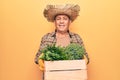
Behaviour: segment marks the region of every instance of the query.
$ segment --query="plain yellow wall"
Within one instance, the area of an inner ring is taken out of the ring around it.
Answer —
[[[40,77],[41,73],[38,67],[34,62],[34,58],[39,46],[41,38],[43,35],[54,30],[54,24],[51,23],[46,20],[43,16],[43,9],[45,8],[46,4],[57,4],[70,3],[79,4],[81,7],[80,16],[71,24],[70,29],[73,32],[80,34],[83,40],[91,61],[89,65],[88,66],[88,80],[120,80],[120,4],[119,6],[120,2],[119,0],[66,0],[15,0],[4,0],[0,1],[0,54],[0,80],[40,80]]]

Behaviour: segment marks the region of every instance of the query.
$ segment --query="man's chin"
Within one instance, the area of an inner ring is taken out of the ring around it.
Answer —
[[[60,33],[64,33],[68,31],[65,30],[59,30]]]

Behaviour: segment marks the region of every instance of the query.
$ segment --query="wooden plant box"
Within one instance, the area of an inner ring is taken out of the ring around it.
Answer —
[[[43,73],[45,73],[44,77],[45,79],[43,80],[87,80],[87,69],[85,60],[62,60],[60,61],[47,61],[43,62],[45,63],[45,72]]]

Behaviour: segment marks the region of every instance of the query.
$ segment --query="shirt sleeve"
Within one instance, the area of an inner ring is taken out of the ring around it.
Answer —
[[[85,55],[88,61],[87,64],[89,63],[89,57],[87,52],[86,51],[82,38],[77,34],[76,35],[77,43],[84,47],[85,51]]]
[[[37,65],[38,63],[39,56],[41,55],[41,53],[42,49],[46,47],[47,45],[46,41],[47,37],[49,34],[49,33],[45,35],[44,35],[41,40],[40,47],[39,46],[38,52],[37,52],[34,60]]]

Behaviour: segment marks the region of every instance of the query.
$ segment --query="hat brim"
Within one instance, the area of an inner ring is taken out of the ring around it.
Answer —
[[[45,19],[46,17],[49,22],[54,22],[55,16],[61,14],[63,14],[69,16],[69,18],[72,20],[70,21],[74,21],[77,17],[79,14],[79,12],[80,10],[78,5],[72,6],[68,6],[70,7],[66,6],[62,8],[60,6],[56,7],[56,6],[49,5],[46,7],[48,8],[44,10],[44,14],[43,12]],[[48,7],[49,6],[49,9]],[[51,6],[52,6],[52,7],[51,8]]]

